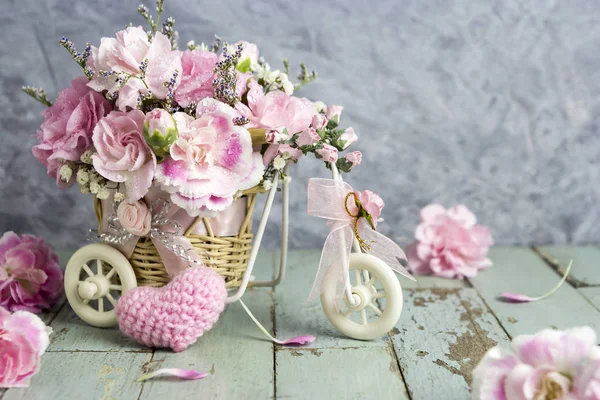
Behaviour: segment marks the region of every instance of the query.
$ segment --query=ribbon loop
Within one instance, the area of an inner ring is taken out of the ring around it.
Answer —
[[[411,280],[415,280],[401,263],[406,262],[406,256],[402,249],[391,240],[373,229],[361,219],[360,208],[354,216],[347,203],[352,194],[357,197],[352,187],[345,182],[329,179],[311,178],[308,185],[308,214],[329,220],[330,233],[327,238],[322,252],[318,271],[312,288],[307,301],[328,290],[335,290],[337,297],[341,297],[348,282],[349,266],[349,260],[354,237],[358,241],[362,251],[367,252],[381,259],[393,270]]]

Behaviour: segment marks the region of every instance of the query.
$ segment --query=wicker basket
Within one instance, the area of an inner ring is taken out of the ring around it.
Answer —
[[[252,246],[252,217],[257,194],[265,191],[261,188],[255,187],[244,192],[242,199],[246,199],[246,215],[237,236],[215,236],[208,218],[197,217],[192,224],[186,231],[184,235],[188,238],[192,245],[203,258],[208,259],[206,265],[218,272],[225,280],[227,288],[239,287],[247,266]],[[168,283],[170,279],[155,247],[149,238],[145,237],[139,240],[129,260],[134,270],[139,286],[148,286],[161,287]],[[99,200],[95,198],[95,210],[98,221],[102,221],[102,206]],[[200,222],[205,225],[206,235],[199,235],[191,233]]]

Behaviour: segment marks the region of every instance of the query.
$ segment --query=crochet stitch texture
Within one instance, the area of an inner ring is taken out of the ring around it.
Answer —
[[[216,323],[225,306],[225,299],[227,295],[223,278],[217,273],[206,267],[194,267],[177,276],[168,284],[162,288],[146,287],[137,287],[125,293],[119,300],[116,306],[116,314],[120,329],[123,333],[146,346],[159,348],[168,347],[177,352],[184,350],[193,343]]]

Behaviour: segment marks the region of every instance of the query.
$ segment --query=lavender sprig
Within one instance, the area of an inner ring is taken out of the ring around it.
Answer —
[[[219,36],[215,34],[213,42],[209,50],[215,53],[217,53],[221,47],[222,41],[222,40]]]
[[[160,18],[163,11],[164,0],[157,0],[157,5],[156,9],[157,13],[157,17],[156,22],[148,9],[144,4],[140,4],[137,9],[138,13],[147,21],[150,27],[151,31],[150,38],[151,38],[156,34],[158,26],[160,22]]]
[[[313,81],[317,78],[317,73],[313,70],[314,71],[309,71],[307,67],[304,63],[300,64],[301,71],[298,76],[298,78],[300,82],[294,85],[294,89],[296,90],[304,85]],[[285,62],[284,60],[284,64],[285,66]]]
[[[237,78],[236,67],[242,52],[243,44],[239,44],[233,54],[229,54],[228,48],[229,46],[227,42],[223,42],[223,60],[216,63],[215,69],[214,70],[216,77],[213,81],[213,87],[215,91],[214,98],[224,102],[233,107],[240,99],[236,92],[236,86]]]
[[[177,31],[175,30],[174,29],[175,19],[172,17],[168,17],[166,21],[163,24],[162,29],[162,33],[167,36],[171,43],[171,48],[174,50],[178,48],[178,39],[179,35]]]
[[[23,92],[29,95],[36,100],[48,107],[52,106],[52,102],[51,102],[47,99],[47,95],[44,89],[42,88],[37,88],[30,86],[23,86],[22,89]]]
[[[73,42],[66,37],[62,37],[59,42],[69,53],[72,57],[75,62],[81,67],[84,73],[89,80],[94,76],[94,72],[91,68],[87,66],[87,61],[91,54],[91,44],[86,42],[86,46],[83,52],[77,51],[76,47]]]

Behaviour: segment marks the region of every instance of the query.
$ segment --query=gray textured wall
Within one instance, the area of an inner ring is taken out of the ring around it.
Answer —
[[[293,64],[305,61],[319,72],[321,79],[301,91],[306,97],[345,105],[344,122],[353,126],[363,139],[359,146],[367,161],[349,179],[356,189],[370,188],[381,193],[386,201],[382,231],[400,239],[412,236],[420,208],[431,201],[447,205],[462,202],[474,211],[481,222],[490,225],[497,243],[506,244],[585,242],[600,242],[600,214],[598,113],[600,96],[600,3],[596,1],[438,0],[380,1],[284,0],[166,0],[167,13],[175,16],[182,44],[191,39],[210,42],[214,32],[229,40],[245,39],[257,43],[267,59],[274,62],[287,56]],[[0,0],[0,126],[3,132],[0,147],[0,229],[45,235],[57,248],[83,244],[85,231],[93,224],[91,198],[78,193],[77,189],[59,192],[30,152],[42,107],[19,92],[22,84],[46,87],[52,98],[80,71],[57,42],[63,34],[83,46],[87,40],[97,45],[101,36],[111,36],[130,21],[142,23],[135,12],[138,1],[66,0]],[[305,215],[307,178],[324,174],[319,162],[306,159],[294,171],[291,244],[295,247],[321,246],[326,230],[321,221]],[[268,247],[277,246],[279,219],[275,217],[266,237]]]

